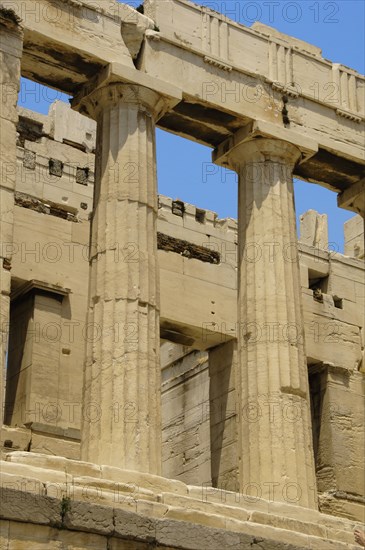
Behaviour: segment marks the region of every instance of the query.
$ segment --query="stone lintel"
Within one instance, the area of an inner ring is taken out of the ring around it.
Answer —
[[[80,441],[80,430],[71,427],[65,428],[60,428],[62,427],[36,422],[29,422],[25,424],[26,428],[30,429],[31,431],[52,436],[58,437],[75,440],[76,441]]]
[[[97,2],[94,0],[77,0],[78,7],[83,8],[88,8],[93,11],[116,20],[120,20],[121,24],[121,31],[123,39],[133,59],[136,59],[142,45],[146,31],[155,27],[154,21],[127,4],[118,4],[115,2]]]
[[[359,214],[365,219],[365,177],[338,195],[337,200],[339,207],[355,212]]]
[[[302,158],[298,163],[303,163],[318,152],[318,143],[308,137],[304,136],[293,130],[287,128],[283,128],[274,124],[260,120],[256,120],[241,128],[234,134],[221,143],[212,153],[213,162],[225,167],[229,166],[229,157],[233,149],[238,148],[241,144],[256,138],[261,138],[263,137],[276,139],[290,143],[298,148],[302,154]]]
[[[93,79],[86,85],[80,91],[71,102],[72,108],[87,116],[89,116],[85,106],[91,93],[112,84],[129,84],[143,87],[153,91],[164,98],[165,108],[160,116],[164,115],[166,111],[171,109],[177,105],[182,99],[182,90],[175,86],[137,70],[113,61]]]
[[[16,289],[11,295],[11,299],[14,300],[24,296],[29,293],[35,291],[45,292],[49,294],[53,294],[57,296],[64,297],[70,294],[71,290],[49,283],[42,281],[32,280],[27,282]]]
[[[334,374],[341,375],[347,378],[351,375],[350,371],[345,367],[337,365],[331,362],[321,361],[317,363],[312,365],[311,365],[309,370],[310,374],[319,373]]]

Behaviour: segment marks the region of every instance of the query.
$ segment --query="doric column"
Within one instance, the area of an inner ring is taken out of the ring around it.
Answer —
[[[299,149],[290,143],[274,139],[258,138],[241,143],[228,153],[229,164],[239,173],[238,232],[239,257],[238,292],[238,351],[239,355],[238,384],[240,413],[239,446],[239,465],[240,487],[242,491],[260,495],[264,498],[316,508],[316,485],[312,445],[309,390],[304,341],[304,326],[302,314],[292,173],[295,165],[301,155]]]
[[[23,42],[23,32],[15,13],[0,7],[0,427],[3,421],[4,391],[4,382],[6,374],[6,361],[8,341],[10,309],[11,265],[13,250],[13,230],[14,196],[16,181],[16,128],[18,119],[17,108],[17,101],[20,82],[20,71]]]
[[[81,455],[82,460],[157,474],[161,472],[160,366],[159,355],[159,287],[157,259],[157,199],[155,133],[155,119],[164,109],[164,100],[156,92],[139,85],[109,84],[92,92],[82,102],[82,110],[97,121],[96,177],[90,253],[90,282],[88,320],[89,333],[84,379]]]

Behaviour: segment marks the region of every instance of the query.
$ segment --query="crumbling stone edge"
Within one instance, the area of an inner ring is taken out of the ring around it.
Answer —
[[[0,6],[0,17],[10,23],[10,25],[20,26],[21,22],[21,18],[16,14],[14,10],[4,7],[1,3]]]
[[[53,528],[58,530],[63,529],[101,535],[107,538],[117,538],[141,542],[153,547],[167,547],[179,549],[199,550],[206,548],[213,550],[220,550],[224,548],[235,550],[246,548],[265,550],[304,550],[305,547],[275,541],[235,532],[172,519],[163,519],[152,518],[122,509],[81,501],[77,501],[66,498],[59,499],[54,497],[26,492],[3,486],[1,490],[1,499],[3,504],[0,510],[0,519],[5,520],[36,524]]]

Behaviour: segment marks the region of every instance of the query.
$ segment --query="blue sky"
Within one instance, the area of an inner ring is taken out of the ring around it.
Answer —
[[[278,0],[227,0],[223,1],[211,0],[196,0],[197,4],[206,5],[250,27],[255,19],[274,27],[283,32],[313,44],[321,48],[324,57],[334,62],[338,62],[364,73],[365,52],[364,35],[365,13],[365,2],[361,0],[338,0],[334,2],[323,0],[298,0],[294,1]],[[237,217],[237,183],[235,174],[220,169],[211,165],[211,149],[179,137],[157,130],[157,147],[159,192],[165,195],[180,199],[206,209],[216,211],[220,217]],[[297,216],[311,207],[328,215],[329,225],[329,238],[332,250],[343,251],[343,223],[354,215],[350,212],[337,208],[337,199],[336,194],[316,185],[299,181],[294,184]],[[44,90],[39,86],[23,80],[19,103],[29,108],[46,113],[51,102],[55,99],[63,99],[67,101],[67,97],[53,90]],[[136,7],[140,4],[139,0],[131,0],[124,2]],[[35,89],[36,97],[28,92]]]

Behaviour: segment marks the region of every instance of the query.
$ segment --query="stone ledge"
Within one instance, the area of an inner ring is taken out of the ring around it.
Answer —
[[[163,547],[191,550],[207,549],[212,550],[230,549],[235,550],[251,550],[256,547],[261,550],[302,550],[306,549],[329,550],[351,550],[357,548],[355,545],[327,540],[261,525],[242,522],[230,523],[231,529],[223,529],[194,523],[192,513],[178,520],[165,518],[159,519],[152,518],[145,515],[88,502],[72,501],[66,498],[58,499],[43,495],[37,495],[8,488],[2,488],[2,498],[6,506],[1,510],[0,519],[49,526],[56,530],[78,531],[106,536],[148,544],[158,548]]]
[[[210,229],[215,228],[226,231],[237,232],[237,220],[232,218],[227,218],[219,219],[217,213],[211,210],[203,209],[189,203],[177,199],[173,200],[172,198],[160,194],[158,196],[159,206],[158,215],[160,219],[165,219],[165,216],[170,214],[184,218],[189,218],[195,222],[198,229],[204,227],[206,227]],[[176,223],[176,219],[172,217],[168,219]],[[180,206],[180,212],[177,212],[176,206]]]
[[[212,488],[190,487],[181,482],[147,474],[38,454],[19,452],[12,452],[1,465],[2,478],[2,499],[10,504],[1,511],[3,519],[36,523],[133,540],[176,548],[192,549],[250,548],[259,541],[261,549],[286,548],[290,549],[343,550],[353,549],[353,530],[357,526],[355,522],[285,503],[271,502]]]

